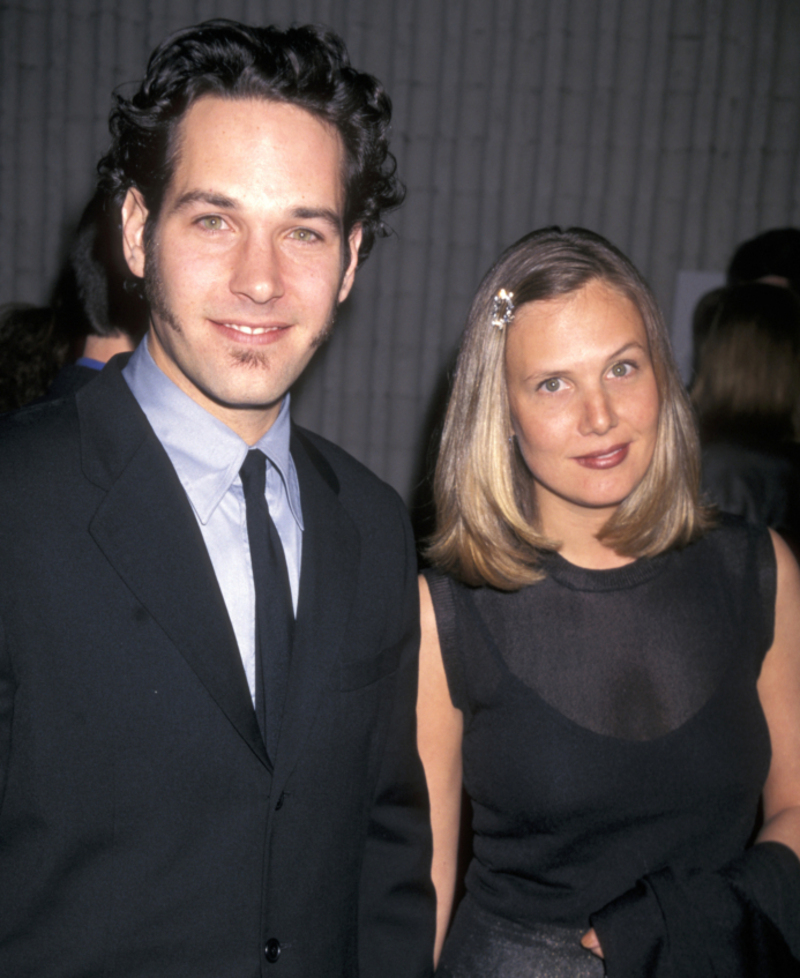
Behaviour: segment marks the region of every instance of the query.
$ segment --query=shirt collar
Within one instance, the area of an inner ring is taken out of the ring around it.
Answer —
[[[82,356],[75,361],[75,365],[99,371],[103,369],[106,363],[93,358]]]
[[[290,394],[286,394],[275,422],[255,445],[250,446],[238,435],[185,394],[155,363],[148,349],[149,334],[138,346],[123,370],[125,379],[169,457],[201,523],[205,525],[238,475],[250,447],[261,449],[280,475],[292,515],[301,530],[303,526],[298,480],[290,449]]]

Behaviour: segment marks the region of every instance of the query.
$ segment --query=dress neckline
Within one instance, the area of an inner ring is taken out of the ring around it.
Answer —
[[[614,591],[638,586],[662,573],[670,556],[669,552],[663,553],[651,558],[641,558],[620,567],[601,569],[583,568],[568,561],[557,552],[550,552],[542,555],[542,566],[548,576],[567,587],[581,591]]]

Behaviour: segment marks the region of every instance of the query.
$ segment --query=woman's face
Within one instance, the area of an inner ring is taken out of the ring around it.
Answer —
[[[658,429],[659,397],[644,324],[633,302],[597,278],[570,295],[525,304],[517,310],[508,332],[505,363],[512,426],[523,457],[535,481],[535,498],[544,534],[557,538],[565,520],[585,519],[600,526],[643,479],[652,458]]]

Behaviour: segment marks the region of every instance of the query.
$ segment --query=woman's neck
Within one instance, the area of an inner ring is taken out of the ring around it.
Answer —
[[[582,509],[578,512],[560,512],[557,519],[543,519],[544,534],[550,539],[560,544],[558,551],[563,558],[574,565],[589,569],[606,569],[624,566],[633,562],[635,558],[621,555],[598,540],[597,535],[610,517],[611,513],[605,510]]]

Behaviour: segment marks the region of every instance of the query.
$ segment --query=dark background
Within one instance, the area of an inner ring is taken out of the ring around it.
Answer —
[[[343,445],[412,500],[436,399],[454,352],[471,296],[482,274],[500,250],[534,227],[553,223],[586,225],[608,236],[645,271],[669,317],[678,269],[723,270],[735,244],[766,228],[800,223],[800,2],[796,0],[255,0],[0,0],[0,301],[46,302],[72,229],[91,190],[96,160],[106,148],[111,88],[140,78],[148,54],[169,30],[217,15],[254,23],[323,22],[344,35],[354,64],[381,77],[395,105],[394,149],[408,192],[406,205],[390,219],[397,236],[379,244],[361,272],[331,343],[321,352],[293,398],[296,419]]]

